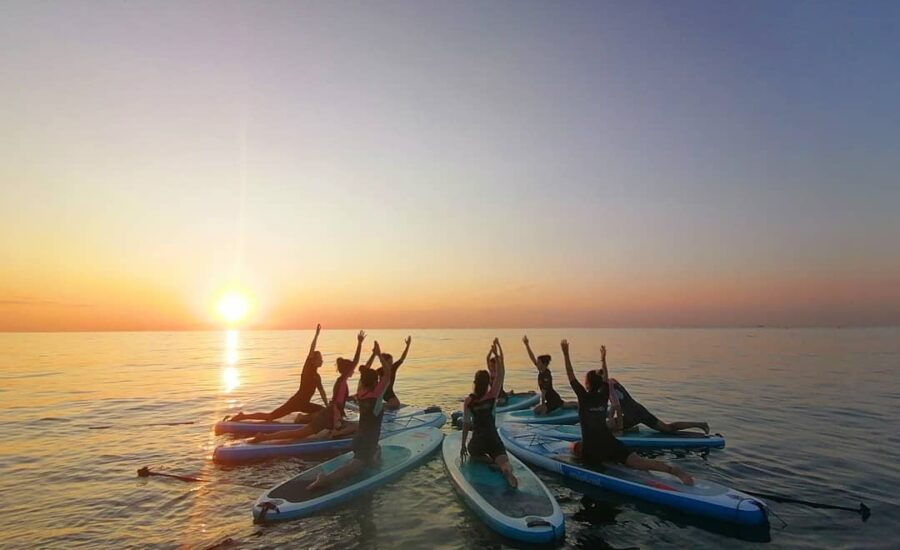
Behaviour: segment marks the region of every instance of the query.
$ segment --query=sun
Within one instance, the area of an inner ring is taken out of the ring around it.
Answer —
[[[223,295],[218,302],[216,308],[220,316],[226,321],[230,323],[235,323],[244,319],[249,311],[249,301],[245,295],[239,292],[232,291]]]

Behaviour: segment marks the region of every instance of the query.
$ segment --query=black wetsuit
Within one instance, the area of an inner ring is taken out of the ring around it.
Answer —
[[[312,356],[309,356],[304,364],[301,374],[301,379],[299,388],[295,394],[285,403],[272,412],[273,418],[279,418],[284,416],[293,412],[314,413],[323,410],[324,406],[310,401],[313,395],[320,384],[321,380],[318,370],[314,365],[312,360]]]
[[[403,359],[393,364],[392,375],[391,379],[385,391],[383,398],[385,402],[397,397],[394,391],[394,384],[396,376],[397,371],[403,363]],[[375,372],[379,375],[379,379],[384,373],[383,367],[379,367]]]
[[[542,404],[546,405],[546,412],[550,412],[563,406],[563,400],[553,387],[553,380],[552,373],[548,367],[538,373],[538,385],[542,392]]]
[[[643,424],[651,428],[655,429],[660,423],[659,419],[652,414],[642,405],[634,399],[618,381],[614,381],[613,385],[621,406],[623,415],[623,428],[627,430],[639,424]]]
[[[588,392],[579,381],[573,379],[569,382],[578,399],[580,424],[582,435],[582,462],[588,465],[598,465],[603,462],[625,462],[630,453],[622,443],[617,440],[607,426],[607,411],[609,395],[608,386],[604,384],[600,391],[594,392]]]
[[[359,421],[357,434],[354,436],[352,448],[354,454],[354,458],[367,464],[371,464],[378,450],[383,416],[383,408],[376,414],[375,409],[380,398],[371,397],[358,400],[359,412]]]
[[[472,436],[467,446],[469,454],[473,456],[488,456],[493,459],[507,453],[497,431],[494,414],[495,398],[490,398],[478,400],[474,394],[470,394],[468,408],[471,416]]]

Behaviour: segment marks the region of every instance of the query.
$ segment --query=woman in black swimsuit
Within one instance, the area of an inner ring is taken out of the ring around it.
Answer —
[[[383,397],[392,374],[393,362],[383,356],[376,340],[372,354],[380,359],[384,374],[380,379],[374,370],[370,369],[361,370],[357,394],[357,401],[359,405],[359,421],[357,433],[353,440],[352,449],[354,454],[352,460],[329,474],[320,473],[316,479],[308,485],[308,490],[320,490],[335,482],[357,474],[367,467],[378,464],[380,457],[379,441],[383,416]]]
[[[318,369],[323,362],[321,353],[315,349],[322,325],[317,325],[316,332],[310,347],[309,352],[301,372],[299,389],[288,401],[274,410],[268,413],[263,412],[247,414],[240,412],[229,419],[231,421],[255,420],[274,421],[293,412],[316,413],[328,406],[328,402]],[[325,406],[310,401],[317,388]]]
[[[532,409],[535,415],[542,415],[547,414],[559,408],[577,408],[577,403],[564,401],[559,394],[553,387],[552,373],[549,368],[551,357],[550,355],[543,355],[535,357],[530,347],[530,343],[526,334],[523,340],[530,359],[538,370],[538,384],[541,394],[541,403]]]
[[[612,387],[611,399],[618,401],[621,411],[611,425],[613,433],[635,430],[639,424],[643,424],[659,432],[671,434],[694,428],[702,429],[708,436],[710,430],[707,422],[686,421],[672,422],[664,422],[650,412],[641,403],[637,402],[617,380],[609,378],[606,362],[606,351],[604,346],[601,350],[601,356],[603,364],[604,380]]]
[[[510,486],[514,488],[518,486],[518,482],[512,471],[505,447],[500,439],[495,423],[494,412],[497,396],[502,387],[505,375],[505,368],[502,349],[499,340],[495,338],[491,349],[487,356],[488,370],[481,370],[476,372],[473,391],[464,402],[462,435],[460,453],[460,458],[463,462],[468,454],[474,460],[486,463],[499,468]],[[467,444],[468,434],[472,431],[472,439]]]
[[[394,383],[396,379],[397,371],[406,359],[408,354],[411,343],[411,336],[408,336],[405,341],[405,348],[398,362],[392,363],[393,367],[389,382],[384,397],[384,407],[388,410],[395,410],[400,408],[401,404],[399,399],[394,391]],[[392,362],[393,358],[391,354],[383,353],[381,357],[388,362]],[[384,374],[384,369],[381,367],[375,371],[381,378]],[[368,367],[369,366],[361,367],[361,371]]]
[[[668,473],[677,477],[686,485],[693,485],[693,478],[679,467],[660,461],[644,458],[629,450],[612,434],[607,424],[609,417],[608,405],[609,397],[609,386],[605,383],[602,371],[593,370],[586,373],[584,386],[577,380],[569,355],[569,345],[567,340],[562,340],[561,344],[567,374],[571,387],[578,397],[579,412],[582,440],[573,444],[573,454],[589,466],[600,466],[604,462],[617,462],[636,470],[652,470]],[[605,358],[605,345],[601,349]]]
[[[362,344],[366,336],[364,331],[360,331],[357,338],[357,345],[355,354],[352,360],[341,357],[336,358],[336,367],[339,375],[333,386],[332,398],[328,407],[310,416],[307,424],[297,429],[285,430],[272,433],[261,433],[252,438],[249,443],[262,443],[267,441],[288,440],[296,440],[308,438],[330,438],[345,437],[355,432],[356,422],[345,422],[345,404],[349,395],[348,380],[352,375],[359,362]],[[304,423],[297,420],[298,425]],[[373,361],[374,353],[369,362]]]

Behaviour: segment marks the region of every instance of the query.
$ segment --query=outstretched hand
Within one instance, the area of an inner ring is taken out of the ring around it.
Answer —
[[[529,344],[529,340],[527,336],[528,335],[524,335],[522,340],[525,345],[527,345]]]
[[[317,336],[320,333],[321,329],[321,324],[317,324],[316,331]]]
[[[360,330],[357,336],[358,342],[361,343],[363,342],[366,337],[366,333],[362,330]]]
[[[568,355],[569,351],[569,344],[566,338],[561,341],[561,345],[562,351],[564,355]]]
[[[373,353],[376,355],[380,355],[381,353],[381,349],[378,341],[376,340],[374,343],[373,349]]]
[[[407,336],[407,337],[404,341],[407,347],[411,344],[411,336]]]
[[[605,345],[601,345],[601,358],[604,362],[606,359],[606,349]]]

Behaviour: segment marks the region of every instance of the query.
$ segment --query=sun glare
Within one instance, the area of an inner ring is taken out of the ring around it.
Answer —
[[[249,310],[249,302],[246,296],[237,292],[228,292],[220,298],[217,304],[217,310],[220,316],[226,321],[230,323],[238,322],[244,319]]]

